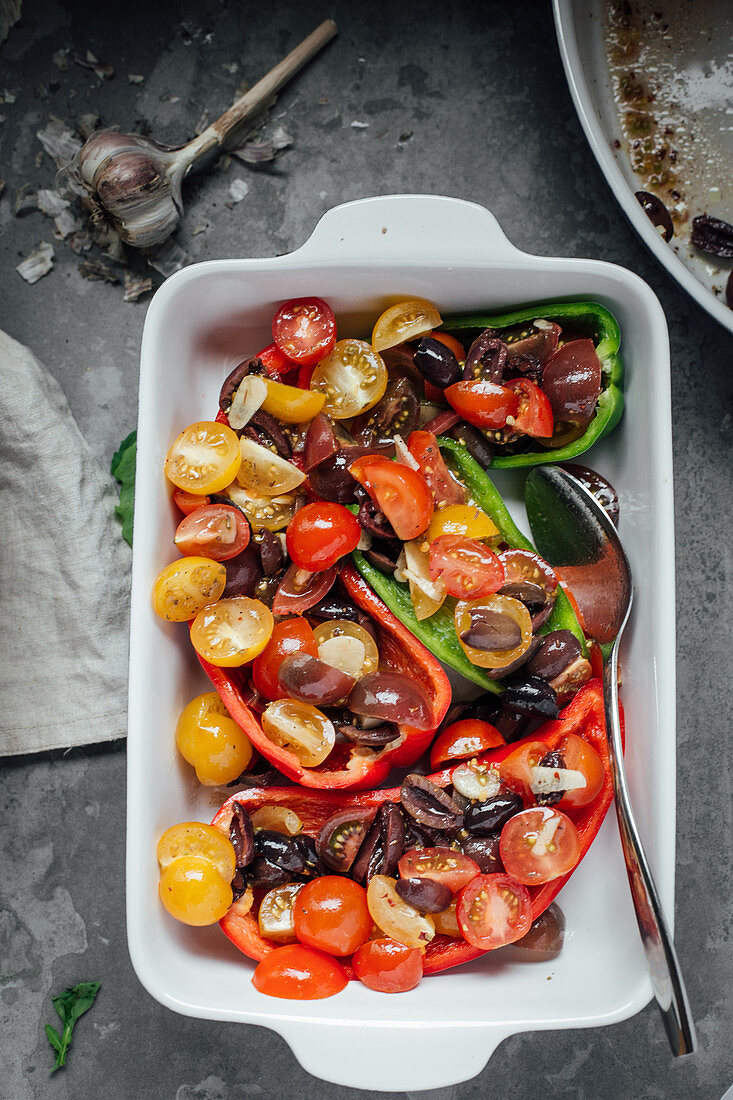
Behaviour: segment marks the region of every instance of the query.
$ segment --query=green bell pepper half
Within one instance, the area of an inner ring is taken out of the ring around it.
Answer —
[[[487,691],[499,693],[503,690],[503,683],[488,676],[484,670],[471,662],[462,648],[455,632],[454,615],[455,600],[448,598],[439,610],[427,619],[418,620],[415,615],[408,585],[399,582],[370,564],[360,551],[355,551],[352,556],[357,569],[391,611],[438,659]],[[461,443],[448,437],[441,437],[438,441],[442,450],[446,452],[459,478],[468,490],[472,499],[495,523],[504,542],[515,548],[536,552],[532,544],[515,524],[499,493],[486,473]],[[561,629],[568,629],[577,637],[586,655],[587,649],[585,637],[571,605],[563,589],[559,587],[553,612],[541,629],[542,634]]]
[[[585,334],[594,341],[602,370],[602,387],[593,417],[584,433],[573,442],[556,449],[541,448],[538,452],[513,455],[495,455],[490,464],[492,468],[517,468],[572,460],[589,449],[595,442],[607,434],[617,425],[623,410],[623,364],[619,354],[620,330],[616,319],[604,306],[594,302],[573,302],[541,303],[511,312],[495,315],[482,314],[458,315],[445,318],[442,329],[459,336],[466,331],[475,330],[476,335],[488,328],[500,330],[540,318],[559,323],[563,328],[563,323],[571,322],[573,329]]]

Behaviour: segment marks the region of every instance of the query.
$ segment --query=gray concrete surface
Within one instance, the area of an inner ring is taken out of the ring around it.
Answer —
[[[466,2],[324,3],[131,2],[128,8],[55,0],[25,1],[23,19],[0,50],[0,84],[17,98],[0,106],[0,166],[8,188],[0,201],[0,324],[30,346],[62,383],[82,431],[104,464],[135,422],[138,348],[146,305],[124,303],[120,287],[82,280],[72,251],[58,244],[55,270],[33,288],[20,280],[13,267],[39,240],[51,240],[51,224],[38,213],[15,219],[11,203],[19,185],[51,186],[55,172],[47,157],[38,167],[36,130],[53,114],[69,120],[90,110],[131,130],[143,118],[160,139],[178,142],[190,134],[205,106],[213,114],[226,106],[242,78],[252,82],[327,14],[339,20],[340,38],[282,96],[275,110],[294,137],[293,147],[271,168],[254,172],[242,165],[189,180],[186,190],[187,221],[178,238],[194,259],[285,253],[303,241],[324,209],[347,199],[400,191],[443,193],[475,200],[489,206],[516,245],[539,254],[601,257],[631,267],[650,283],[664,303],[672,340],[678,579],[679,771],[677,941],[698,1026],[701,1052],[685,1062],[672,1061],[654,1007],[613,1028],[516,1036],[504,1042],[480,1077],[457,1087],[421,1095],[441,1100],[573,1098],[577,1100],[718,1099],[733,1081],[732,912],[730,683],[733,559],[731,552],[731,339],[672,282],[631,231],[587,149],[564,80],[548,6]],[[369,1095],[321,1083],[302,1071],[281,1039],[265,1030],[177,1017],[154,1002],[136,981],[127,954],[123,905],[125,752],[120,741],[108,747],[5,762],[0,777],[0,1015],[2,1019],[0,1094],[5,1099],[209,1100],[344,1100]],[[49,1079],[51,1056],[42,1025],[54,1021],[49,995],[92,977],[104,983],[96,1005],[78,1027],[68,1070]],[[66,45],[115,65],[115,78],[105,82],[78,65],[59,73],[51,56]],[[224,202],[233,177],[247,180],[250,194],[230,211]],[[143,74],[144,84],[129,84],[127,73]],[[207,232],[191,234],[205,220]]]

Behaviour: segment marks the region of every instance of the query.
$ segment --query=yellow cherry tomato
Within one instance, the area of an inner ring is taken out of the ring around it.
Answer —
[[[479,508],[473,505],[453,504],[435,510],[425,537],[430,542],[443,535],[459,535],[478,540],[489,539],[499,536],[499,530],[491,518]]]
[[[191,628],[191,641],[197,653],[211,664],[221,667],[238,667],[251,661],[266,647],[275,625],[271,610],[261,601],[242,596],[238,596],[221,600],[201,610],[195,619]]]
[[[306,475],[292,463],[278,454],[246,437],[240,439],[240,450],[242,462],[236,477],[238,484],[249,492],[260,496],[275,497],[289,493],[303,483]]]
[[[162,619],[173,622],[181,622],[193,619],[203,608],[219,599],[226,585],[226,570],[224,564],[205,557],[189,556],[178,560],[165,567],[157,577],[153,587],[153,608]]]
[[[177,824],[166,830],[159,840],[156,852],[161,871],[180,858],[190,856],[204,859],[212,865],[220,876],[228,883],[233,876],[236,864],[234,848],[228,837],[215,827],[196,821],[190,821]]]
[[[167,478],[180,489],[196,495],[204,495],[221,491],[232,481],[238,472],[241,461],[238,436],[229,426],[212,421],[201,421],[188,426],[172,443],[166,455],[164,469]]]
[[[258,916],[259,929],[262,936],[267,939],[280,945],[298,942],[295,934],[294,913],[295,899],[305,883],[290,882],[274,888],[267,893],[261,901]]]
[[[269,740],[293,753],[305,767],[314,767],[323,762],[330,753],[335,743],[335,729],[332,722],[320,711],[310,704],[290,699],[281,699],[269,704],[263,713],[261,719],[263,731]]]
[[[385,393],[388,377],[384,362],[367,342],[356,339],[345,339],[336,344],[332,353],[316,366],[311,379],[311,390],[325,395],[324,411],[336,420],[353,417],[367,411],[377,404]]]
[[[232,905],[233,896],[230,884],[220,875],[211,861],[199,856],[185,856],[172,861],[162,872],[159,884],[159,895],[162,903],[171,916],[185,924],[198,927],[213,924],[222,919]]]
[[[252,745],[246,734],[228,713],[217,692],[207,692],[193,699],[182,711],[176,727],[176,743],[184,759],[195,768],[198,779],[203,785],[214,786],[226,784],[233,781],[249,766],[253,753]]]
[[[442,324],[442,319],[436,307],[429,301],[417,298],[398,303],[382,313],[375,324],[372,335],[372,345],[375,351],[381,351],[425,335]]]
[[[454,613],[455,627],[459,642],[471,662],[478,667],[493,669],[504,669],[517,660],[529,649],[533,636],[531,616],[526,606],[513,597],[497,593],[488,597],[472,600],[458,600]],[[499,648],[491,647],[491,637],[498,638],[503,636],[513,638],[513,644]]]
[[[359,624],[346,620],[332,620],[322,623],[315,629],[314,634],[319,658],[327,664],[357,679],[377,670],[379,666],[379,652],[372,635]]]
[[[326,400],[324,394],[283,384],[268,378],[264,380],[267,390],[267,394],[261,407],[266,412],[284,423],[300,424],[312,420],[322,409]]]
[[[253,529],[264,528],[276,532],[285,529],[295,514],[296,495],[292,494],[271,497],[255,495],[236,484],[231,484],[227,490],[227,496],[243,510]]]

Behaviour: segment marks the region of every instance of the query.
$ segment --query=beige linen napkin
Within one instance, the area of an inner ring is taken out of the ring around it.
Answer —
[[[113,512],[115,497],[113,482],[84,442],[58,383],[27,349],[0,331],[0,596],[3,611],[0,641],[0,757],[121,738],[126,733],[126,697],[130,552],[120,535],[120,525]]]

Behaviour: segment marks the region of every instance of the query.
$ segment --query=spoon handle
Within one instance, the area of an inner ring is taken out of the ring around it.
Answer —
[[[672,939],[668,930],[658,894],[633,814],[623,760],[618,693],[618,663],[619,633],[608,658],[604,660],[603,674],[606,727],[620,836],[638,925],[650,972],[655,997],[661,1012],[672,1051],[677,1056],[693,1053],[698,1045],[683,978]]]

